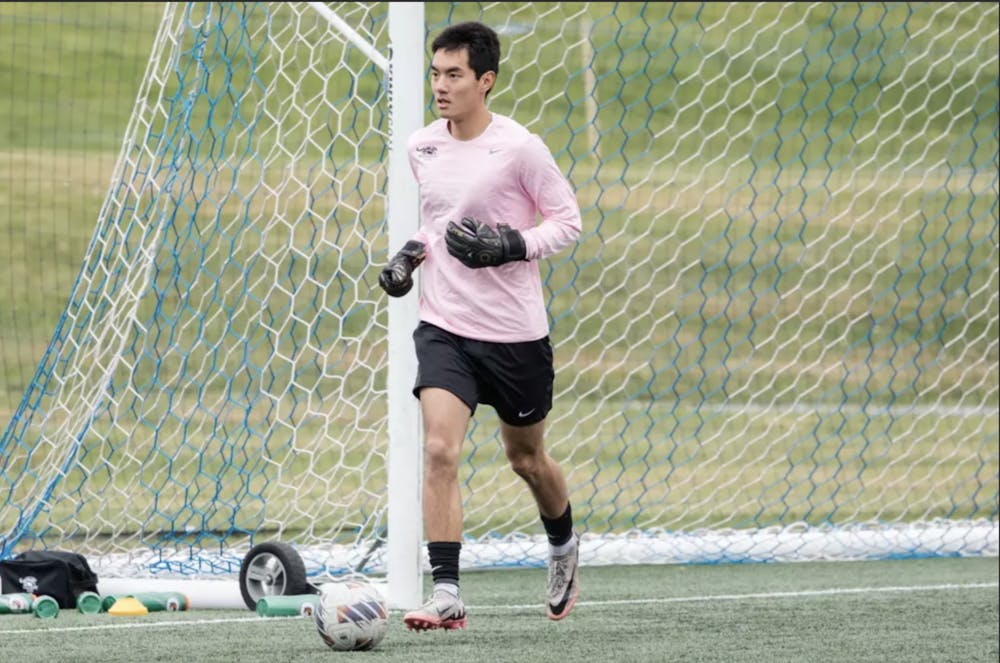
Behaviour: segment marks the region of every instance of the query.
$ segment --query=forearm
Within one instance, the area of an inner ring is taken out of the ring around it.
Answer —
[[[581,218],[578,209],[566,208],[559,211],[557,215],[551,216],[536,227],[522,231],[522,236],[525,243],[527,259],[532,260],[548,258],[576,242],[581,234]]]
[[[522,153],[522,167],[520,175],[520,184],[533,202],[543,221],[536,226],[522,230],[526,247],[527,259],[534,260],[550,257],[577,241],[582,229],[581,213],[577,199],[570,183],[563,175],[544,144],[535,136],[525,144]]]

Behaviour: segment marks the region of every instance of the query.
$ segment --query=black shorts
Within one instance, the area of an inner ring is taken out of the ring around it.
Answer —
[[[418,399],[421,389],[428,387],[443,388],[460,398],[474,414],[478,402],[493,406],[502,422],[515,426],[527,426],[543,420],[551,409],[554,377],[553,354],[549,336],[536,341],[508,343],[485,342],[461,337],[421,320],[413,335],[418,363],[417,376],[413,393]]]

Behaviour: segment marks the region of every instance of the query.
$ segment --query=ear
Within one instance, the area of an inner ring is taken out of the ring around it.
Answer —
[[[495,84],[496,78],[496,72],[488,71],[483,73],[478,82],[481,90],[484,93],[491,90]]]

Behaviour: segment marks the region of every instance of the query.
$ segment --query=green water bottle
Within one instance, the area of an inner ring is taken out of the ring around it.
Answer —
[[[76,599],[76,607],[79,612],[85,614],[95,614],[102,611],[102,599],[97,593],[90,591],[85,591],[78,595]]]
[[[258,600],[256,606],[256,611],[259,616],[271,617],[284,616],[313,616],[320,597],[315,594],[305,594],[303,595],[283,595],[265,596]]]
[[[181,592],[161,591],[150,591],[130,595],[144,605],[150,612],[161,611],[184,611],[188,609],[189,603],[187,596]]]
[[[32,611],[36,617],[44,619],[56,618],[59,613],[59,607],[58,603],[53,597],[45,595],[35,597],[33,604]]]
[[[0,595],[0,614],[20,614],[31,613],[34,600],[33,594],[25,593],[13,593],[11,594],[4,594]]]

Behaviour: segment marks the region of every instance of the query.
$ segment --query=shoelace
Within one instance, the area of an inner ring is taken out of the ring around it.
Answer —
[[[567,575],[567,564],[563,563],[563,560],[556,561],[555,562],[554,567],[548,581],[550,587],[556,586],[557,587],[563,585],[568,581]]]

